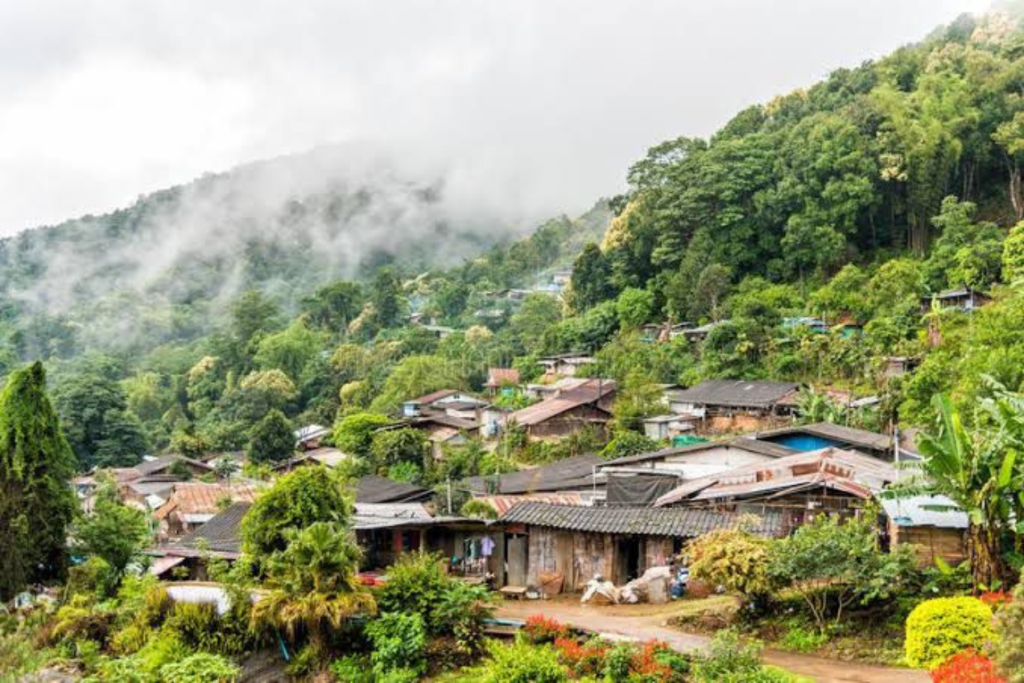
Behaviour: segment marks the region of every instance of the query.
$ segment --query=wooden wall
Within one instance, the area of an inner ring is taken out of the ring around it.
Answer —
[[[966,543],[964,530],[939,528],[929,526],[913,527],[900,527],[890,522],[889,529],[891,545],[913,545],[921,566],[934,566],[935,557],[939,557],[948,564],[955,565],[967,559]]]

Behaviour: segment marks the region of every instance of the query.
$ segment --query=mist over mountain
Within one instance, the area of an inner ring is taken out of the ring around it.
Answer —
[[[393,264],[406,272],[455,265],[494,244],[529,231],[532,223],[508,209],[479,202],[471,187],[442,170],[398,159],[370,146],[347,145],[320,148],[306,153],[247,164],[225,173],[206,175],[192,182],[142,196],[131,206],[100,216],[89,215],[0,240],[0,291],[5,319],[32,319],[19,335],[25,354],[65,355],[70,349],[46,348],[71,335],[87,347],[123,347],[137,342],[141,336],[152,341],[191,338],[212,328],[225,303],[245,289],[258,288],[291,310],[297,298],[321,284],[340,278],[359,278],[382,265]]]

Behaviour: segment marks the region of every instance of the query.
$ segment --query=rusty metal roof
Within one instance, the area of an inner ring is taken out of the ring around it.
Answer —
[[[595,455],[582,455],[561,460],[535,468],[493,476],[477,476],[468,478],[464,483],[464,487],[474,493],[518,494],[556,491],[562,489],[575,489],[592,486],[594,467],[604,463],[603,459]]]
[[[514,507],[501,517],[502,522],[583,532],[678,537],[695,537],[713,530],[735,527],[743,515],[736,513],[728,513],[705,509],[683,508],[615,507],[571,506],[534,502],[525,502]],[[782,519],[780,513],[772,512],[761,517],[760,525],[753,532],[763,535],[780,535],[782,531]]]
[[[583,506],[585,501],[579,492],[565,492],[563,493],[535,493],[516,495],[487,495],[477,496],[473,499],[486,503],[496,510],[499,515],[503,515],[513,508],[525,502],[539,502],[558,505]]]
[[[694,387],[670,393],[670,400],[674,402],[716,406],[754,408],[769,408],[799,388],[799,384],[788,382],[734,380],[707,380]]]
[[[220,502],[228,498],[231,502],[254,502],[259,487],[251,484],[232,484],[193,482],[180,482],[173,485],[174,489],[165,505],[158,509],[153,515],[158,519],[163,519],[172,513],[185,514],[214,514],[220,511]]]
[[[536,425],[570,410],[597,402],[615,391],[617,387],[615,380],[602,380],[592,379],[584,382],[575,388],[563,391],[538,403],[515,412],[508,417],[509,421],[524,426]]]

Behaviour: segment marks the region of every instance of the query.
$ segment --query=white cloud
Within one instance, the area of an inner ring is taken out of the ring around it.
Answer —
[[[627,166],[650,145],[677,134],[707,135],[743,106],[810,83],[838,66],[850,66],[917,38],[963,11],[980,11],[985,3],[974,0],[736,0],[639,3],[553,0],[364,2],[220,0],[216,3],[181,0],[10,0],[0,12],[0,236],[26,227],[126,204],[139,194],[254,159],[291,152],[330,142],[375,141],[413,159],[447,166],[456,188],[512,215],[530,217],[582,209],[598,195],[619,191]]]

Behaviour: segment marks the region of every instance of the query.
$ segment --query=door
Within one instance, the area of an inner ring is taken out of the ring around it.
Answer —
[[[527,537],[523,535],[506,535],[507,549],[506,553],[508,570],[507,585],[523,587],[527,586],[527,556],[528,552]]]

